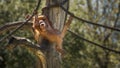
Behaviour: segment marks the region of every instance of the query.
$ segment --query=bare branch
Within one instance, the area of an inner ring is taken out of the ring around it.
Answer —
[[[26,38],[22,37],[12,36],[9,40],[8,45],[7,46],[11,44],[13,45],[18,44],[19,45],[23,45],[33,48],[40,50],[41,50],[40,46],[37,44],[36,44],[30,40]]]
[[[46,65],[46,58],[45,56],[44,53],[42,53],[42,51],[41,52],[42,48],[38,44],[36,44],[28,39],[23,37],[16,37],[16,36],[12,36],[12,38],[9,40],[9,43],[8,43],[9,45],[12,44],[12,45],[16,45],[17,44],[17,45],[24,45],[28,47],[32,48],[32,49],[27,49],[33,52],[33,53],[35,53],[35,54],[38,58],[41,64],[43,65],[41,65],[42,66],[42,68],[47,68],[46,66],[48,66]],[[33,49],[34,48],[34,49]]]
[[[16,28],[24,22],[25,21],[16,21],[18,22],[13,22],[5,24],[4,25],[0,27],[0,34],[5,32],[8,31],[9,31]],[[26,29],[30,30],[32,25],[32,23],[30,22],[26,23],[21,29],[27,30]]]

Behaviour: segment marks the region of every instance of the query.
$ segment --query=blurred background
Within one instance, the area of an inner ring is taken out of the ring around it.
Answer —
[[[67,53],[64,59],[63,60],[63,68],[120,68],[120,54],[108,51],[108,50],[100,48],[77,37],[72,35],[71,33],[67,32],[67,34],[64,39],[63,46]],[[113,27],[120,28],[120,0],[70,0],[69,10],[77,16],[83,19],[100,24]],[[84,22],[74,19],[70,27],[70,29],[79,35],[91,41],[102,45],[116,50],[120,51],[120,32],[93,25],[84,23]],[[0,68],[35,68],[37,63],[36,60],[37,62],[36,58],[33,53],[29,52],[26,48],[20,46],[16,46],[15,48],[8,50],[10,49],[2,49],[3,46],[5,46],[6,42],[2,42],[1,44],[0,42]],[[37,0],[0,0],[0,26],[1,26],[7,23],[11,23],[17,21],[24,21],[27,14],[31,14],[36,4]],[[17,36],[29,38],[30,40],[34,40],[33,35],[31,31],[20,30],[13,34]],[[41,12],[40,8],[44,7],[45,3],[45,1],[42,1],[39,9],[39,13]],[[11,31],[8,31],[0,35],[0,39],[1,38],[10,32]]]

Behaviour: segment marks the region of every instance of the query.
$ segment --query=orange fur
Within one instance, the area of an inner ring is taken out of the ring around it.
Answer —
[[[65,25],[61,33],[60,31],[53,28],[51,24],[52,24],[48,19],[48,18],[43,15],[38,16],[36,15],[33,19],[33,26],[32,26],[34,30],[35,40],[37,40],[38,41],[40,36],[50,41],[51,42],[56,43],[56,50],[61,53],[62,56],[63,52],[64,54],[62,46],[63,38],[64,37],[68,27],[69,27],[70,24],[72,20],[72,17],[70,16],[68,21],[69,22],[65,23]]]

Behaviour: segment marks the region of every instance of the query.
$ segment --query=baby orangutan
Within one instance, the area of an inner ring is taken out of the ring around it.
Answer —
[[[62,47],[62,45],[63,39],[68,27],[69,27],[71,22],[73,18],[70,16],[67,22],[66,24],[65,22],[65,25],[61,33],[60,31],[53,28],[51,24],[52,24],[48,19],[47,17],[43,15],[38,15],[40,16],[36,15],[33,19],[33,26],[32,27],[34,31],[35,40],[37,40],[38,42],[40,35],[43,39],[44,38],[48,40],[53,43],[56,43],[56,46],[55,47],[58,52],[62,55],[63,55],[64,51]]]

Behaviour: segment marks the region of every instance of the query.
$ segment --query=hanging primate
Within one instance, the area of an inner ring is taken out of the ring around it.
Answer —
[[[39,37],[45,38],[46,39],[50,41],[51,42],[56,43],[56,46],[55,47],[58,52],[62,55],[63,55],[64,51],[62,47],[63,38],[64,38],[66,32],[68,27],[69,27],[72,20],[72,19],[71,15],[68,20],[65,24],[63,29],[61,33],[60,31],[53,28],[51,24],[52,24],[45,15],[40,15],[36,14],[33,18],[32,22],[33,22],[32,28],[33,28],[35,40],[39,41]]]

